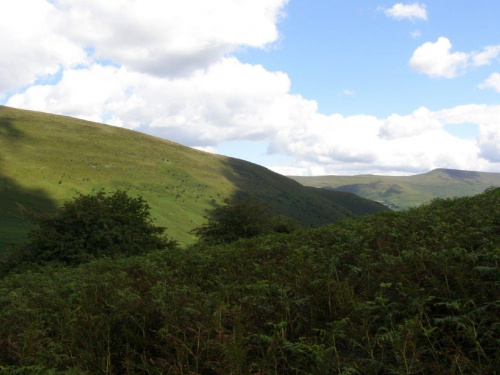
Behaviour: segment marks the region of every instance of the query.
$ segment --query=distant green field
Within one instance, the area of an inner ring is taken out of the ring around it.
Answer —
[[[443,169],[437,169],[428,173],[410,176],[383,176],[369,175],[347,176],[328,176],[304,177],[290,176],[295,180],[306,186],[354,193],[362,197],[382,203],[392,209],[398,210],[410,208],[430,201],[435,198],[447,198],[467,196],[471,196],[481,193],[487,188],[493,186],[500,186],[500,173],[490,173]]]
[[[85,194],[103,189],[108,190],[125,189],[132,195],[141,195],[149,204],[157,225],[165,226],[169,236],[176,239],[182,244],[188,244],[195,240],[190,230],[202,224],[207,210],[222,202],[224,198],[239,194],[255,196],[272,204],[275,211],[296,218],[307,226],[317,226],[343,218],[372,213],[386,209],[381,205],[355,196],[332,192],[325,195],[260,166],[239,160],[199,151],[162,139],[124,129],[66,117],[0,106],[0,253],[6,242],[23,242],[30,227],[26,212],[50,212],[62,203],[73,198],[79,193]]]

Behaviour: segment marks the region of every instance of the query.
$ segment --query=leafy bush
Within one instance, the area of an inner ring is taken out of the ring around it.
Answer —
[[[252,197],[248,197],[244,199],[235,198],[231,199],[226,198],[223,205],[215,208],[210,213],[205,224],[191,231],[205,244],[226,244],[243,238],[247,238],[274,233],[289,233],[301,228],[300,224],[295,220],[282,215],[277,215],[272,212],[270,206],[256,198]]]
[[[55,214],[45,214],[34,217],[34,223],[38,227],[29,233],[27,242],[21,249],[20,253],[22,260],[30,262],[41,263],[53,261],[57,261],[72,265],[83,263],[95,258],[104,256],[135,255],[151,250],[175,246],[175,242],[167,239],[164,235],[165,228],[155,226],[152,222],[148,204],[140,197],[129,197],[125,191],[118,191],[109,196],[103,190],[93,195],[80,195],[72,201],[65,203]]]

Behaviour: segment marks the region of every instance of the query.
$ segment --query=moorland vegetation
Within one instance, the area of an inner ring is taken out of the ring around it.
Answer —
[[[104,253],[85,263],[73,264],[55,259],[43,263],[18,259],[18,264],[3,272],[0,283],[0,372],[7,374],[453,374],[497,374],[500,368],[500,188],[492,188],[477,196],[451,199],[438,199],[429,204],[401,212],[386,212],[355,219],[348,219],[315,229],[294,229],[284,233],[269,231],[244,238],[217,242],[202,238],[207,232],[199,231],[200,241],[190,246],[146,246],[140,253]],[[224,223],[214,214],[205,229]]]

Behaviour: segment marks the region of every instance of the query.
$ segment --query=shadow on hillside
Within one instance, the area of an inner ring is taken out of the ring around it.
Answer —
[[[23,133],[13,125],[13,123],[11,119],[7,117],[3,117],[3,111],[1,106],[0,109],[0,136],[1,136],[7,139],[14,140],[19,139],[21,138]]]
[[[235,197],[242,198],[252,196],[268,202],[278,211],[285,209],[286,212],[288,207],[297,197],[296,195],[303,188],[300,184],[288,178],[259,165],[239,159],[227,158],[224,162],[225,167],[223,175],[236,186],[237,190]]]
[[[24,241],[29,230],[32,226],[29,217],[30,212],[35,214],[54,211],[57,207],[55,202],[51,199],[46,192],[40,189],[27,189],[20,185],[10,177],[5,174],[5,164],[8,160],[0,148],[0,257],[6,252],[9,243],[19,243]],[[11,145],[18,142],[23,139],[24,135],[22,131],[15,126],[13,120],[5,114],[2,107],[0,107],[0,140]],[[22,152],[20,148],[15,152]]]
[[[307,188],[295,181],[256,164],[237,159],[228,158],[224,162],[226,168],[224,173],[225,177],[233,183],[238,190],[235,196],[244,198],[249,196],[257,198],[271,205],[274,212],[296,219],[305,227],[315,227],[327,224],[345,218],[350,215],[345,208]]]
[[[350,193],[319,189],[305,186],[294,180],[274,172],[259,165],[237,159],[227,158],[224,162],[226,167],[224,174],[238,189],[235,197],[255,197],[271,205],[275,213],[280,214],[296,219],[305,227],[317,227],[347,218],[372,214],[390,209],[380,203],[366,199]]]

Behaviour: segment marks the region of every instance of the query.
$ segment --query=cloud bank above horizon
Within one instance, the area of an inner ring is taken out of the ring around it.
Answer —
[[[15,0],[0,2],[0,34],[9,38],[0,38],[0,102],[8,106],[66,115],[137,130],[201,149],[216,152],[219,145],[230,142],[251,141],[267,145],[269,154],[286,156],[292,161],[279,165],[264,165],[284,174],[301,175],[373,173],[392,174],[418,173],[440,167],[500,172],[500,104],[463,103],[446,108],[432,109],[420,104],[410,113],[393,112],[386,117],[363,113],[362,107],[359,114],[322,113],[316,100],[306,98],[294,91],[292,79],[286,71],[266,69],[263,64],[243,62],[237,55],[238,51],[258,49],[266,52],[278,47],[283,37],[278,28],[286,16],[288,0],[187,0],[182,2],[150,0],[51,0]],[[451,40],[442,36],[435,41],[424,42],[406,59],[412,74],[437,79],[454,79],[482,66],[498,64],[500,45],[490,44],[477,46],[473,52],[452,52]],[[407,5],[395,4],[384,12],[387,20],[432,21],[424,4],[415,3]],[[500,92],[500,73],[493,72],[473,88],[479,91]],[[475,124],[479,131],[472,139],[452,135],[449,129],[464,124]],[[359,90],[343,89],[355,98]]]

